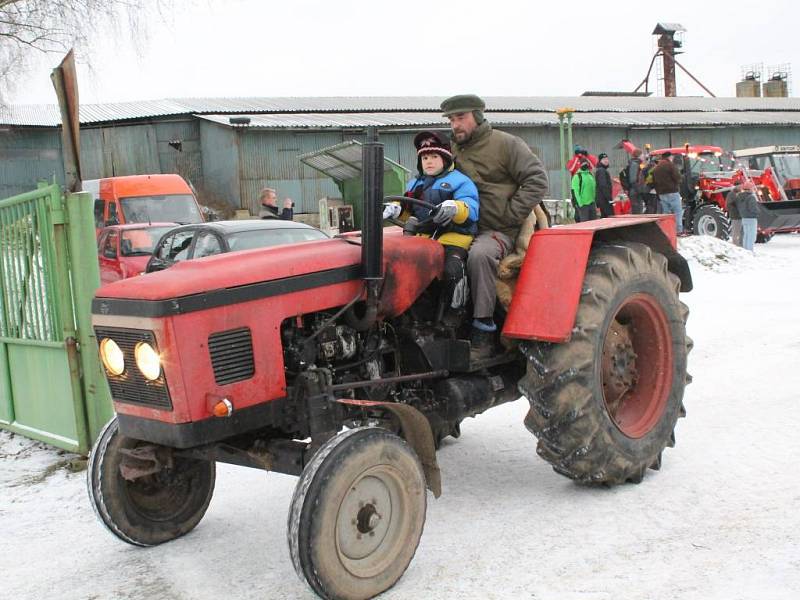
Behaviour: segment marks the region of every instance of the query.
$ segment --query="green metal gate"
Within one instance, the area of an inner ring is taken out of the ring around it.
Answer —
[[[107,385],[101,372],[90,322],[90,302],[99,281],[91,198],[89,194],[63,195],[60,186],[50,185],[0,202],[0,367],[0,427],[73,451],[85,453],[102,426],[113,414]]]

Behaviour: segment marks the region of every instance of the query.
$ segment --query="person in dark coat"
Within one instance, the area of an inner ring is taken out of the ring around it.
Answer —
[[[609,164],[609,160],[606,153],[599,153],[597,167],[595,171],[596,191],[595,201],[597,206],[600,210],[602,217],[610,217],[614,215],[612,204],[612,181],[611,176],[608,171]]]
[[[275,189],[269,188],[265,188],[261,191],[260,200],[262,208],[259,214],[259,218],[264,219],[270,219],[293,220],[293,210],[294,204],[291,199],[286,198],[283,203],[283,209],[279,211],[277,203],[277,193]]]
[[[737,246],[742,247],[742,223],[741,218],[735,199],[737,193],[740,188],[738,186],[729,193],[726,199],[726,208],[731,224],[732,243]]]
[[[632,214],[641,214],[645,212],[645,201],[648,191],[644,183],[642,153],[642,149],[636,148],[632,152],[627,168],[627,174],[629,185],[628,193],[631,204],[631,210]]]
[[[653,183],[655,191],[660,201],[663,213],[675,215],[676,230],[679,235],[683,232],[683,215],[682,200],[679,191],[682,178],[679,171],[672,161],[670,152],[664,152],[661,159],[653,170]]]
[[[755,186],[752,182],[748,181],[737,187],[738,190],[733,199],[733,202],[741,217],[742,225],[742,247],[752,253],[757,234],[758,201],[755,191]]]

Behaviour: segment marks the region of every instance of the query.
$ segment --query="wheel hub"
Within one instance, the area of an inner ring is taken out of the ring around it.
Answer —
[[[711,216],[703,215],[698,220],[698,229],[700,234],[704,235],[717,236],[717,224],[715,219]]]
[[[638,373],[636,367],[637,356],[634,350],[628,326],[614,320],[611,325],[604,344],[602,366],[604,392],[609,411],[615,415],[619,404],[626,393],[635,387],[638,380]]]
[[[618,309],[608,328],[604,341],[600,366],[604,401],[608,416],[623,434],[632,438],[640,438],[652,430],[659,422],[667,403],[673,371],[672,339],[668,320],[661,305],[653,296],[641,292],[628,297]]]
[[[375,476],[366,476],[354,483],[343,500],[339,513],[337,532],[338,543],[341,553],[350,560],[361,560],[378,551],[388,532],[392,521],[392,503],[391,492],[384,481]]]

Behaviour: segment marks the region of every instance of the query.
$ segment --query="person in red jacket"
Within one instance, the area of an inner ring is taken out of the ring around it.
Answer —
[[[590,154],[588,150],[579,145],[574,145],[574,156],[566,163],[566,168],[572,177],[580,170],[582,162],[588,160],[592,169],[595,169],[598,163],[598,158],[594,155]]]

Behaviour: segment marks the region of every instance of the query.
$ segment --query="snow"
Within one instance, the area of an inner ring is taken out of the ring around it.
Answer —
[[[523,399],[464,422],[460,440],[447,440],[439,455],[444,492],[438,501],[429,495],[426,529],[414,561],[398,585],[382,597],[389,599],[524,598],[540,600],[741,599],[793,600],[800,597],[800,490],[797,479],[800,450],[800,411],[798,407],[800,336],[796,316],[800,293],[800,235],[783,235],[756,247],[755,256],[711,238],[681,238],[681,250],[691,259],[695,290],[683,297],[691,309],[689,332],[696,342],[689,364],[694,380],[684,397],[689,416],[678,423],[676,448],[666,450],[661,472],[650,472],[642,484],[605,489],[582,488],[554,473],[535,453],[535,440],[521,424],[527,406]],[[285,538],[287,514],[296,478],[220,464],[215,495],[204,521],[187,537],[153,549],[134,548],[112,537],[95,518],[85,491],[85,472],[75,472],[75,457],[0,431],[0,544],[4,576],[0,598],[50,598],[90,600],[311,598],[308,588],[294,575]]]

